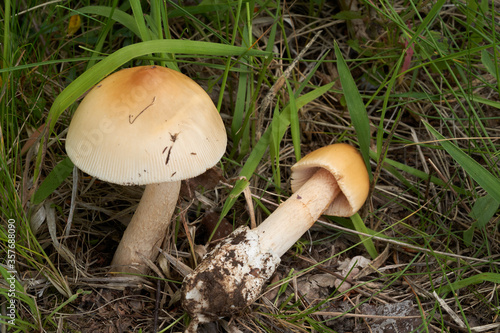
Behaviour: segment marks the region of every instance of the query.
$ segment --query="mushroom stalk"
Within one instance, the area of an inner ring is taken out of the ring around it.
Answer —
[[[148,271],[148,267],[144,260],[147,259],[154,261],[157,257],[168,227],[171,222],[171,218],[175,209],[180,189],[181,181],[176,181],[147,185],[136,211],[125,231],[121,241],[116,251],[111,264],[111,270],[116,272],[144,274]]]
[[[340,192],[337,182],[330,172],[320,168],[304,185],[281,205],[261,224],[255,229],[259,236],[259,243],[263,251],[269,251],[280,257],[310,228],[337,196]]]
[[[160,66],[138,66],[117,71],[100,82],[86,95],[75,112],[68,130],[66,145],[68,156],[79,169],[102,180],[121,185],[147,185],[139,206],[112,261],[112,271],[146,274],[148,260],[154,261],[157,255],[177,202],[181,180],[198,176],[217,163],[226,150],[227,136],[224,124],[217,109],[208,94],[195,82],[179,72]]]
[[[255,301],[267,279],[271,277],[280,261],[280,257],[309,229],[340,192],[337,182],[328,170],[318,169],[314,175],[294,194],[274,211],[263,223],[253,230],[244,227],[240,227],[208,254],[192,274],[186,276],[182,288],[182,304],[184,308],[193,318],[192,326],[186,332],[194,332],[198,323],[208,322],[217,318],[234,314]]]
[[[291,186],[294,194],[274,211],[263,223],[253,230],[246,227],[240,227],[208,253],[195,271],[184,279],[181,292],[182,307],[194,318],[186,332],[196,332],[198,323],[216,320],[221,317],[235,314],[255,301],[265,283],[273,274],[280,261],[280,257],[309,229],[322,214],[348,217],[356,213],[366,200],[369,189],[369,178],[363,158],[353,147],[346,144],[335,144],[320,148],[306,155],[292,167],[292,179]]]

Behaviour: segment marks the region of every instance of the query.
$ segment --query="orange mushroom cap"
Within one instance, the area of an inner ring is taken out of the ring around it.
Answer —
[[[291,188],[294,193],[320,168],[326,169],[335,177],[341,192],[324,212],[323,214],[335,216],[348,217],[356,213],[364,203],[368,195],[369,189],[369,176],[363,159],[357,150],[353,147],[347,144],[339,143],[317,149],[305,156],[291,168]]]
[[[85,172],[103,180],[119,184],[138,185],[176,181],[197,176],[217,163],[225,151],[227,139],[225,128],[221,118],[210,97],[196,82],[179,72],[160,66],[141,66],[121,70],[107,77],[92,89],[81,102],[73,117],[67,134],[66,147],[68,155],[75,165]]]

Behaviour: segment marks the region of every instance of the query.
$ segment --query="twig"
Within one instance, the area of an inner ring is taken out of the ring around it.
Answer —
[[[76,205],[76,198],[78,186],[78,169],[75,165],[73,168],[73,179],[72,190],[71,201],[70,210],[68,215],[65,233],[65,236],[68,237],[71,229],[72,223],[73,218]]]
[[[156,297],[154,315],[154,325],[153,332],[158,332],[158,324],[159,306],[160,302],[161,286],[160,280],[158,278],[157,282]]]
[[[441,308],[442,309],[446,311],[455,322],[456,324],[462,328],[466,328],[465,324],[462,320],[451,308],[442,298],[438,296],[438,294],[434,291],[433,290],[432,295],[438,302]]]
[[[321,315],[333,316],[344,317],[369,318],[374,319],[403,319],[401,320],[414,319],[420,318],[422,317],[418,315],[412,316],[390,316],[374,315],[370,315],[358,314],[341,312],[329,311],[317,311],[319,312],[314,312],[314,314]]]
[[[251,222],[250,228],[254,230],[257,226],[256,225],[256,221],[254,208],[252,198],[252,194],[249,187],[249,184],[247,184],[243,191],[245,199],[247,204]],[[246,177],[240,177],[240,179],[246,180]]]

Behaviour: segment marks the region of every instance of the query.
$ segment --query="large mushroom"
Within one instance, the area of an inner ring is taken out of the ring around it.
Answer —
[[[322,214],[347,217],[356,213],[366,200],[369,188],[369,180],[364,161],[355,148],[346,144],[335,144],[318,149],[307,155],[292,167],[291,184],[294,194],[282,204],[261,224],[255,229],[251,230],[246,227],[237,228],[231,235],[216,246],[203,260],[193,273],[185,277],[182,288],[182,306],[194,319],[188,331],[195,331],[197,324],[216,320],[221,317],[231,315],[252,303],[258,297],[265,282],[274,272],[280,261],[280,257],[309,229]]]
[[[147,185],[138,207],[124,234],[112,261],[112,271],[143,274],[148,271],[144,258],[155,261],[177,202],[181,180],[197,176],[216,164],[225,151],[227,138],[222,119],[208,94],[195,82],[179,72],[159,66],[141,66],[121,70],[107,77],[93,88],[81,102],[72,119],[66,139],[66,150],[73,163],[83,171],[102,180],[122,185]]]

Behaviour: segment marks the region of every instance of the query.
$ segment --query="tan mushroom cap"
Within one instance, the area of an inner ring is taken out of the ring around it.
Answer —
[[[93,88],[82,101],[75,113],[69,127],[66,142],[66,149],[69,157],[77,167],[89,174],[106,181],[119,184],[136,185],[176,181],[197,176],[216,164],[225,152],[227,140],[225,128],[221,118],[210,97],[199,85],[188,77],[176,71],[160,66],[142,66],[121,70],[107,77]]]
[[[319,168],[323,168],[329,171],[336,179],[341,192],[323,214],[328,215],[347,217],[351,216],[357,212],[364,203],[367,197],[369,189],[369,178],[364,161],[358,151],[350,145],[341,143],[323,147],[312,152],[305,156],[292,167],[291,182],[292,192],[297,191]]]

